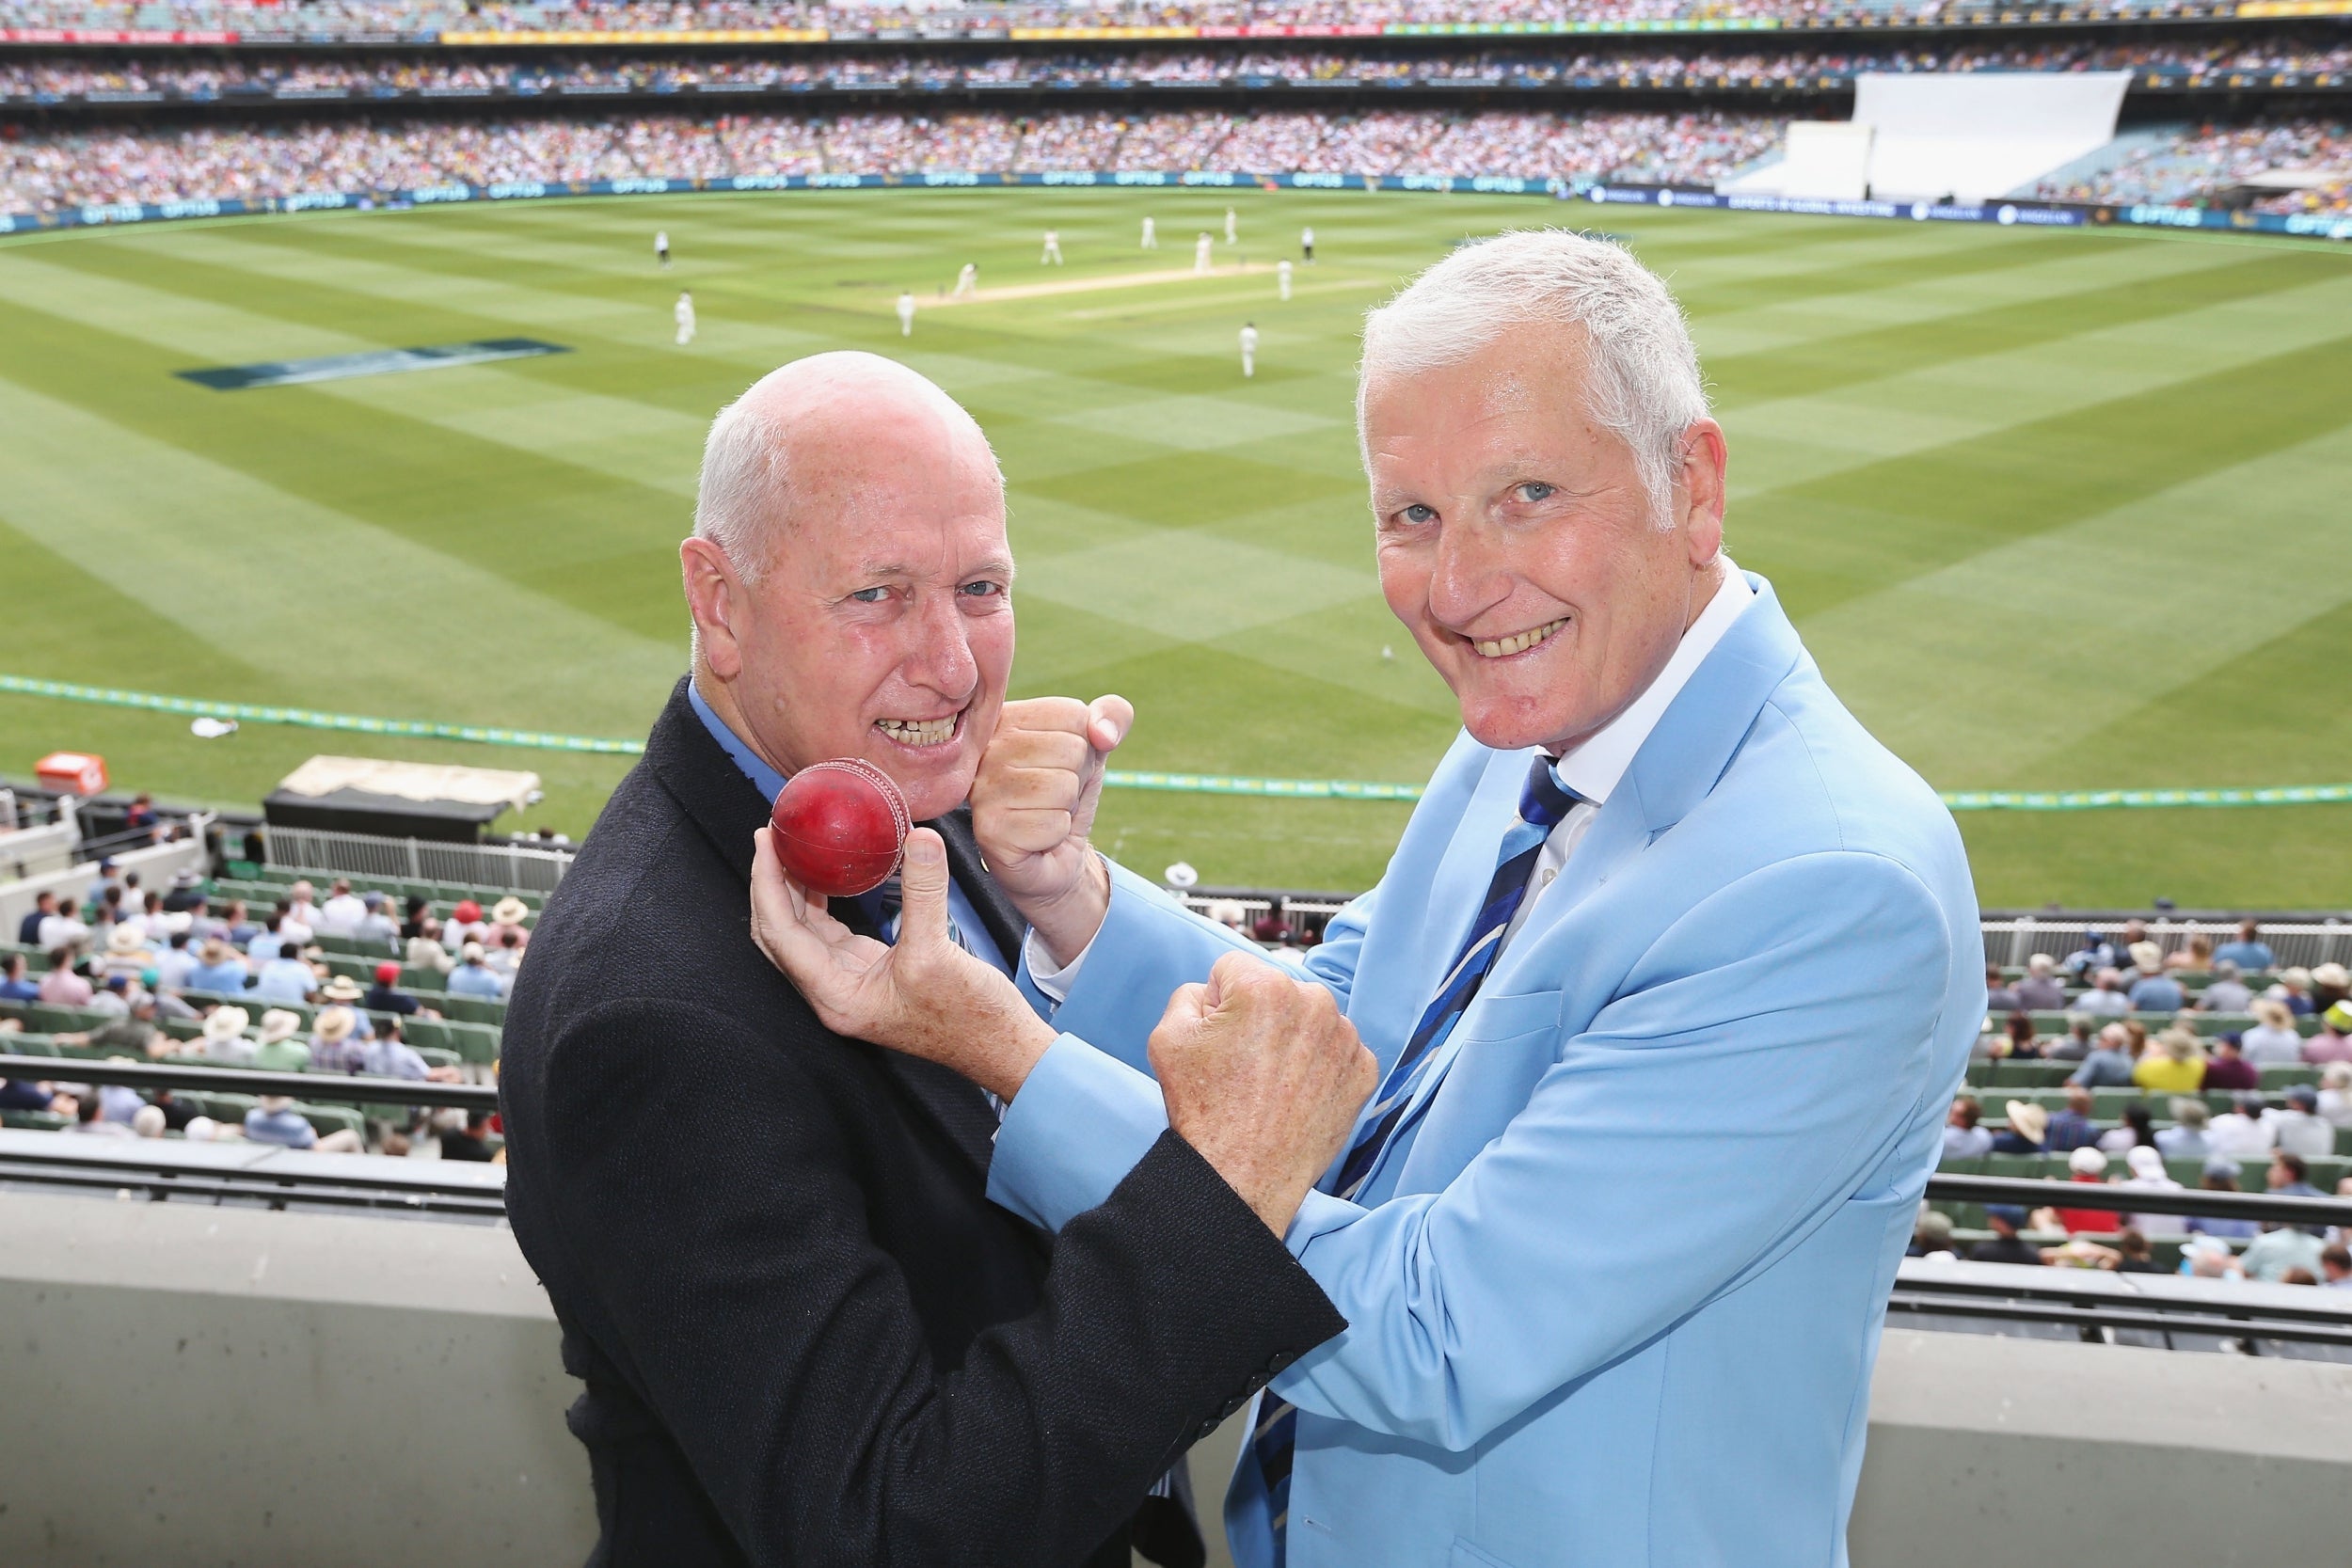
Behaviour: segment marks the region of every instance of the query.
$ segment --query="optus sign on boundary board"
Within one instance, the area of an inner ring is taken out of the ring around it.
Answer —
[[[2199,230],[2352,241],[2352,214],[2275,214],[2150,205],[2090,205],[2024,201],[1973,203],[1849,201],[1729,194],[1696,186],[1625,184],[1512,176],[1370,175],[1303,171],[1282,173],[1207,170],[1080,170],[1009,173],[936,170],[870,174],[752,175],[703,178],[644,177],[596,181],[516,181],[479,186],[459,183],[399,190],[300,193],[282,198],[85,205],[54,214],[0,214],[0,235],[109,225],[329,210],[396,210],[414,206],[560,198],[868,188],[940,189],[1009,186],[1236,188],[1522,195],[1626,204],[1909,221],[1990,223],[2004,227],[2069,228],[2109,226]]]

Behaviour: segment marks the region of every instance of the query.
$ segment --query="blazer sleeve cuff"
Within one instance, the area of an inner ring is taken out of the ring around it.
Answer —
[[[1070,1034],[1062,1034],[1037,1062],[1006,1111],[991,1159],[987,1194],[993,1202],[1050,1231],[1058,1232],[1073,1216],[1104,1202],[1168,1129],[1161,1090],[1152,1079]]]

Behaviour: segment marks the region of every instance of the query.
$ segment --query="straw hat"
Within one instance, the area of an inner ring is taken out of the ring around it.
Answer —
[[[251,1020],[246,1009],[232,1006],[221,1006],[205,1018],[201,1030],[202,1038],[212,1041],[224,1041],[241,1037]]]
[[[292,1037],[300,1031],[301,1017],[291,1009],[272,1008],[263,1013],[260,1024],[259,1044],[267,1045]]]
[[[527,921],[530,911],[528,907],[520,898],[510,895],[498,900],[491,911],[491,918],[494,924],[509,926],[521,926]]]
[[[2343,963],[2328,962],[2317,967],[2312,971],[2312,981],[2316,986],[2333,989],[2344,989],[2352,985],[2352,973]]]
[[[339,1042],[348,1037],[356,1028],[357,1016],[349,1006],[332,1006],[320,1009],[313,1025],[313,1033],[318,1039],[326,1043]]]
[[[460,955],[461,960],[467,963],[479,963],[485,957],[485,950],[480,942],[469,942],[464,944]]]
[[[2275,1030],[2293,1028],[2293,1016],[2291,1010],[2283,1002],[2265,998],[2253,1001],[2249,1011],[2265,1026]]]
[[[321,994],[326,1001],[336,1003],[353,1003],[362,999],[365,993],[357,981],[347,975],[339,974],[330,978],[322,988]]]
[[[2009,1101],[2005,1108],[2010,1128],[2030,1142],[2038,1145],[2043,1143],[2046,1135],[2049,1114],[2046,1108],[2036,1102]]]
[[[208,966],[216,966],[227,961],[231,952],[230,945],[225,940],[216,937],[206,940],[201,945],[199,955],[201,961]]]
[[[110,928],[106,941],[106,949],[110,954],[126,955],[141,951],[146,945],[144,933],[138,928],[124,922]]]
[[[2200,1042],[2194,1034],[2185,1029],[2171,1028],[2164,1031],[2156,1037],[2154,1042],[2169,1058],[2176,1062],[2185,1062],[2198,1058],[2201,1053]]]
[[[2153,942],[2144,941],[2132,944],[2128,950],[2134,964],[2144,973],[2152,973],[2162,967],[2163,956],[2161,947]]]

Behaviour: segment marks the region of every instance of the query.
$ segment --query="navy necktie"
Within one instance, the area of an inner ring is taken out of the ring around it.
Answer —
[[[1496,870],[1463,946],[1367,1113],[1365,1128],[1343,1163],[1333,1187],[1337,1196],[1353,1198],[1373,1170],[1442,1045],[1496,961],[1506,931],[1526,896],[1537,860],[1549,834],[1581,799],[1559,783],[1550,759],[1540,754],[1533,760],[1521,795],[1518,816],[1502,839]],[[1296,1407],[1269,1394],[1263,1402],[1251,1443],[1266,1489],[1278,1568],[1284,1562],[1289,1484],[1295,1446]]]

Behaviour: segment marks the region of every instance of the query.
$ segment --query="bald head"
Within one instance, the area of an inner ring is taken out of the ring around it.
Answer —
[[[954,487],[993,486],[1001,508],[1002,482],[993,451],[976,420],[937,385],[906,366],[873,354],[846,351],[816,355],[787,364],[763,377],[718,414],[707,439],[698,485],[694,534],[720,546],[743,580],[756,584],[772,562],[774,538],[782,528],[821,522],[852,528],[871,518],[886,483],[902,478],[909,464],[936,472]]]

